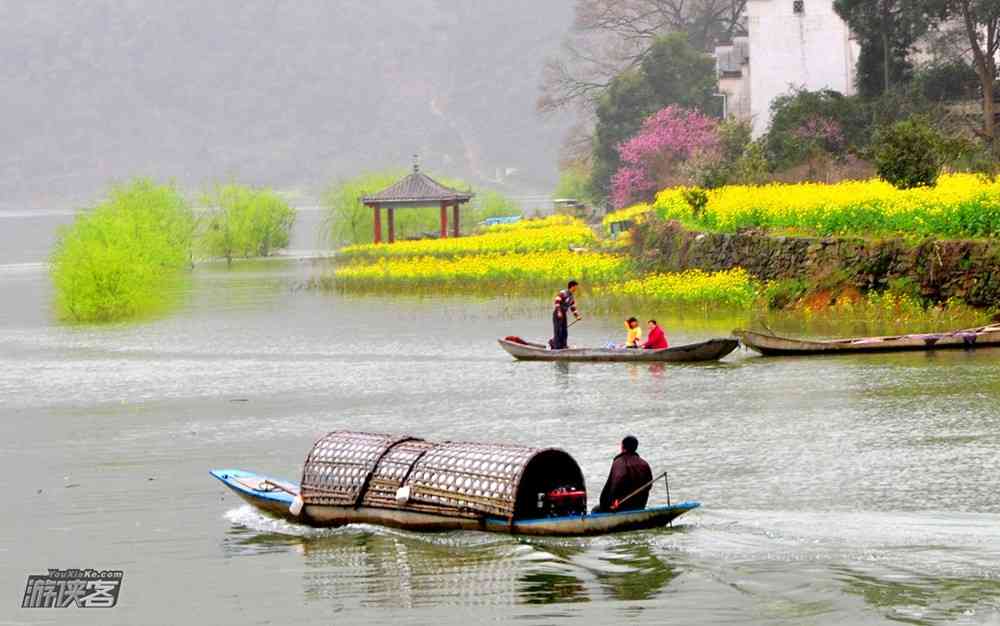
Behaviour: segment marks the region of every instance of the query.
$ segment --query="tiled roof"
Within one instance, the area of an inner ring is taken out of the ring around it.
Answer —
[[[435,203],[442,201],[467,201],[474,195],[470,192],[453,189],[440,184],[415,167],[414,172],[392,185],[373,195],[363,196],[362,201],[367,204],[412,203],[422,202]]]

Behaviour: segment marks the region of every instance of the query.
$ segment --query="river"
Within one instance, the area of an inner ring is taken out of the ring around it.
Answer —
[[[68,213],[0,214],[0,484],[8,504],[0,522],[0,575],[6,600],[0,603],[0,624],[43,623],[106,624],[472,623],[511,620],[519,623],[1000,624],[1000,350],[806,359],[765,359],[740,351],[718,364],[693,366],[515,363],[493,341],[507,334],[541,337],[547,332],[548,303],[515,299],[342,296],[299,288],[317,267],[301,257],[197,267],[171,315],[139,323],[95,327],[59,324],[53,317],[44,263],[57,226],[71,219]],[[704,502],[670,529],[582,539],[533,539],[474,533],[424,535],[372,527],[314,530],[262,517],[207,475],[211,468],[234,467],[295,479],[313,439],[333,429],[403,432],[425,437],[561,446],[581,462],[593,501],[623,434],[633,433],[654,470],[670,470],[671,497]],[[118,607],[103,609],[19,609],[27,575],[70,566],[125,571]],[[617,315],[590,317],[572,329],[571,342],[600,345],[623,334]],[[728,326],[695,320],[667,327],[674,345],[728,332]],[[294,245],[313,249],[319,213],[302,213]]]

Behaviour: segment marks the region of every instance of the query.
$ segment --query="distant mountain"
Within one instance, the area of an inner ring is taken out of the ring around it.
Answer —
[[[543,58],[556,49],[572,18],[572,0],[506,0],[499,2],[448,0],[172,0],[163,3],[150,0],[0,0],[0,83],[5,91],[0,110],[0,202],[94,197],[109,182],[139,174],[174,179],[188,188],[231,177],[256,184],[317,190],[333,178],[373,167],[406,167],[416,151],[427,169],[479,182],[492,177],[499,168],[517,168],[509,183],[519,190],[543,190],[554,184],[556,153],[566,120],[542,120],[534,111]]]

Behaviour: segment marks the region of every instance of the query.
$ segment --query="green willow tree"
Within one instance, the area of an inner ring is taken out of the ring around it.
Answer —
[[[90,210],[79,214],[72,225],[62,230],[51,259],[50,271],[55,291],[56,308],[60,316],[80,322],[109,322],[142,315],[158,309],[168,301],[168,294],[183,271],[190,267],[195,221],[191,210],[175,186],[157,184],[149,179],[137,179],[127,184],[113,187],[107,200]]]
[[[257,189],[235,184],[219,185],[203,198],[204,203],[210,208],[205,227],[199,236],[199,247],[204,255],[215,258],[225,258],[230,265],[235,257],[268,256],[272,250],[288,246],[291,229],[295,219],[295,211],[281,198],[269,189]]]
[[[637,133],[648,116],[670,105],[676,105],[714,115],[720,114],[721,102],[717,95],[718,85],[714,59],[690,46],[684,34],[671,34],[657,39],[637,68],[618,75],[598,101],[593,150],[593,164],[590,184],[592,196],[606,199],[610,190],[610,181],[620,164],[617,146]]]

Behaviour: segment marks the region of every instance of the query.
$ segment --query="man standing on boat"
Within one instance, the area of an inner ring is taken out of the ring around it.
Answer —
[[[628,435],[621,442],[620,452],[613,461],[607,481],[600,495],[600,504],[593,510],[600,512],[635,510],[645,509],[652,483],[652,473],[649,464],[637,454],[638,441],[636,437]],[[647,487],[633,496],[627,497],[644,486]]]
[[[571,311],[577,321],[581,319],[576,307],[574,295],[578,286],[577,280],[570,280],[566,289],[560,290],[554,300],[553,318],[552,316],[554,334],[549,343],[550,349],[566,349],[568,345],[568,325],[567,314]]]

